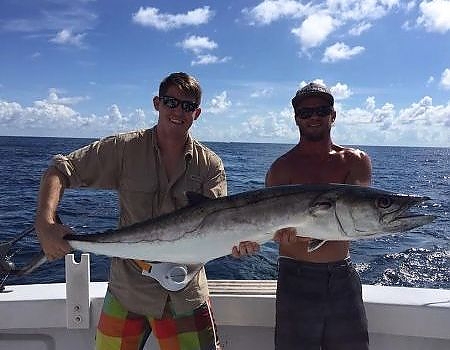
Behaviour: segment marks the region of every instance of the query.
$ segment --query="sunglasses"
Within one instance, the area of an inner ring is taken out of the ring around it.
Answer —
[[[330,115],[333,111],[332,107],[328,106],[318,106],[320,107],[310,108],[300,108],[295,111],[295,115],[299,117],[301,119],[306,119],[311,118],[314,114],[320,117],[324,118]]]
[[[195,102],[189,101],[182,101],[176,98],[168,96],[163,96],[158,98],[160,99],[158,100],[162,100],[163,104],[168,107],[172,109],[177,108],[181,103],[181,107],[184,112],[194,112],[199,106],[199,104]]]

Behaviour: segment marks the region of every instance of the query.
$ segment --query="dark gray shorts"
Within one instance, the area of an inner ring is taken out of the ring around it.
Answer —
[[[292,259],[280,257],[276,305],[275,350],[309,349],[344,350],[369,350],[369,345],[366,316],[361,293],[361,283],[357,272],[349,259],[332,263],[318,263],[300,262]]]

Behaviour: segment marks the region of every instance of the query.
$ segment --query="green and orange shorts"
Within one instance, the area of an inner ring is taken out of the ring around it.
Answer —
[[[108,290],[106,294],[96,333],[96,350],[135,350],[142,349],[151,333],[157,340],[161,350],[220,350],[216,329],[209,301],[189,313],[180,315],[176,315],[173,311],[169,300],[162,318],[158,319],[133,313],[126,310]]]

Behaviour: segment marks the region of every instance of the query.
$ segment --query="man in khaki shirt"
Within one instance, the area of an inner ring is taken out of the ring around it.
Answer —
[[[222,161],[216,154],[190,136],[189,129],[200,114],[201,89],[197,80],[185,73],[172,73],[161,82],[158,96],[153,97],[153,105],[159,116],[157,126],[147,130],[141,130],[104,138],[64,156],[60,155],[55,156],[51,165],[42,178],[35,224],[41,245],[49,260],[58,259],[72,250],[63,237],[71,232],[70,228],[57,223],[55,219],[57,206],[65,188],[83,188],[112,189],[118,191],[120,204],[120,227],[125,226],[170,212],[187,205],[186,191],[194,191],[212,198],[227,195],[225,174]],[[166,290],[154,279],[147,275],[151,265],[141,261],[113,258],[111,264],[109,283],[96,335],[96,349],[141,349],[152,330],[162,350],[180,349],[185,350],[208,350],[220,348],[210,307],[208,289],[204,267],[200,266],[199,270],[185,288],[176,292]]]

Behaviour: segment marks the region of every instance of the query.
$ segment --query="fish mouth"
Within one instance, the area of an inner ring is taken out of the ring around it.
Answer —
[[[406,196],[403,204],[396,210],[388,213],[384,215],[381,219],[382,223],[386,226],[386,231],[399,232],[405,231],[430,223],[438,217],[434,215],[422,214],[416,213],[410,210],[413,207],[431,199],[432,198],[427,197],[411,196]]]

